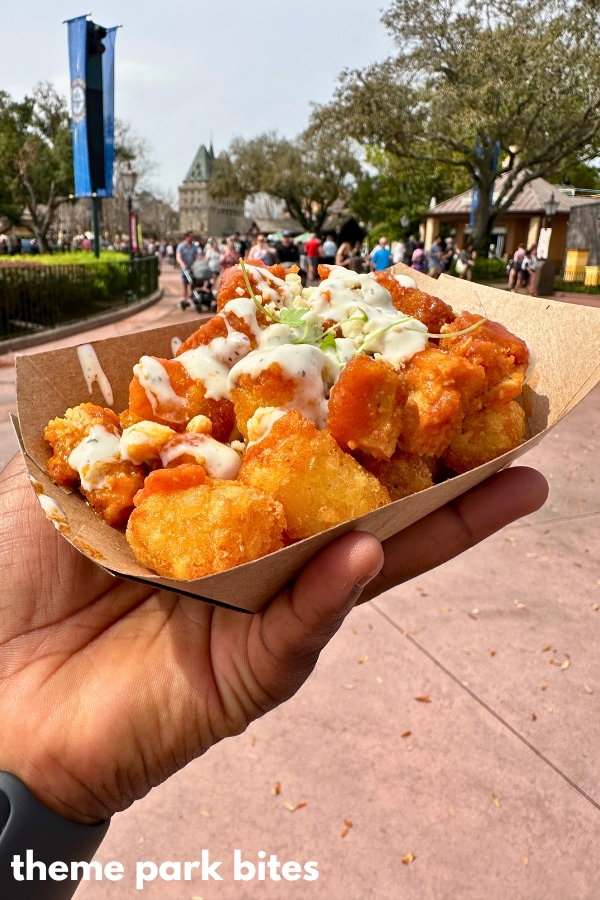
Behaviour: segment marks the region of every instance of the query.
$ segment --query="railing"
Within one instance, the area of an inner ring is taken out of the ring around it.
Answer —
[[[0,265],[0,341],[69,324],[130,305],[151,295],[158,289],[158,257],[150,257],[112,262],[99,262],[88,265]]]

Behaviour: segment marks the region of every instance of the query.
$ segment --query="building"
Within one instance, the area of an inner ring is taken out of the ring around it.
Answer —
[[[244,202],[231,198],[214,198],[210,195],[208,187],[215,157],[212,145],[208,149],[201,145],[183,182],[179,188],[179,228],[181,232],[192,231],[205,237],[230,235],[236,230],[245,231]]]
[[[572,189],[550,183],[541,178],[535,178],[527,184],[507,211],[496,220],[492,233],[494,252],[497,257],[510,259],[521,242],[527,247],[536,244],[546,216],[545,207],[553,198],[558,204],[551,220],[552,233],[549,246],[548,259],[554,260],[556,271],[562,270],[568,246],[567,235],[572,211],[592,202],[590,197],[575,193]],[[468,242],[471,229],[469,224],[472,195],[470,190],[429,208],[422,224],[422,235],[427,249],[441,230],[446,235],[451,234],[457,246],[461,247]],[[496,181],[494,193],[498,193],[506,176],[500,176]]]

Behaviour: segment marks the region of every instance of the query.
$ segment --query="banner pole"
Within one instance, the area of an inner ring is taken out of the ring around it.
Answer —
[[[99,258],[100,252],[99,223],[99,198],[97,194],[93,192],[92,197],[92,214],[94,238],[93,243],[93,250],[95,258]]]

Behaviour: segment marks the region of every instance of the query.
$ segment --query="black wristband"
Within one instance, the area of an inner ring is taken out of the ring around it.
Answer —
[[[51,811],[36,799],[23,782],[10,773],[0,771],[0,895],[3,900],[68,900],[73,896],[83,872],[79,867],[77,880],[71,880],[71,862],[90,862],[109,828],[110,820],[97,825],[87,826],[70,821]],[[66,864],[67,877],[63,880],[54,880],[48,870],[52,864],[59,861]],[[24,864],[19,869],[11,867],[15,856]],[[28,873],[27,868],[28,850],[30,863]],[[18,880],[14,874],[19,874],[24,880]],[[27,874],[34,876],[27,881]],[[31,866],[31,861],[40,864]],[[45,880],[40,877],[45,873]]]

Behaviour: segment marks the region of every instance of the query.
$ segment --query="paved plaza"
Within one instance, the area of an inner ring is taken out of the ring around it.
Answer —
[[[546,507],[497,534],[459,558],[356,609],[323,654],[314,674],[291,702],[251,725],[247,733],[218,745],[125,812],[116,816],[96,859],[122,861],[127,874],[121,882],[82,883],[76,900],[129,900],[140,895],[155,900],[436,900],[539,900],[550,897],[582,900],[599,898],[596,849],[600,836],[600,676],[596,659],[600,633],[600,537],[599,452],[600,388],[596,388],[543,442],[520,461],[540,469],[551,483]],[[199,860],[204,847],[221,862],[223,881],[153,882],[136,891],[134,875],[136,861]],[[233,881],[233,849],[255,864],[259,850],[284,862],[318,860],[319,879],[312,882]],[[196,316],[178,309],[179,279],[170,271],[161,279],[165,292],[161,302],[138,315],[84,336],[88,340]],[[0,467],[14,446],[6,418],[15,401],[13,360],[0,357]],[[61,346],[82,342],[79,334],[60,342]]]

